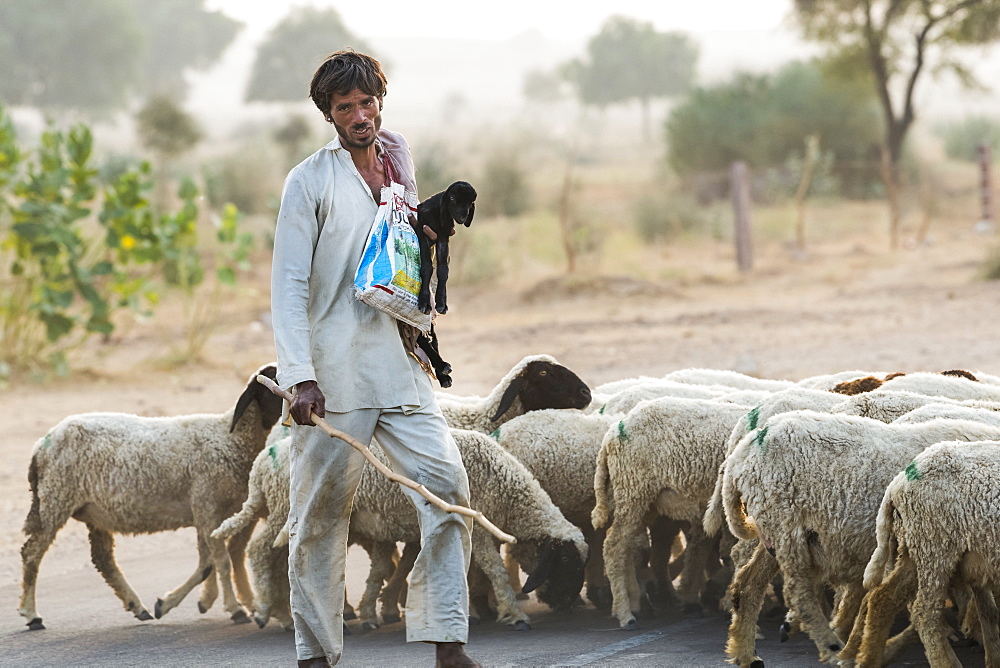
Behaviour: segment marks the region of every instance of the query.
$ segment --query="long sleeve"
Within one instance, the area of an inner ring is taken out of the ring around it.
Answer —
[[[271,285],[271,310],[276,350],[279,362],[278,385],[288,388],[300,382],[317,378],[310,351],[309,284],[314,254],[319,235],[319,222],[317,218],[318,201],[316,195],[311,193],[304,170],[295,169],[289,174],[284,185],[274,239]]]

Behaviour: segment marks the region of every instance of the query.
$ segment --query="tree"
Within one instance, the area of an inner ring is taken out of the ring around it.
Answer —
[[[677,32],[658,33],[651,22],[643,22],[621,16],[613,16],[604,23],[599,33],[588,41],[586,60],[576,59],[563,65],[563,76],[573,85],[581,102],[599,107],[639,100],[642,107],[644,136],[649,137],[649,103],[656,98],[673,96],[686,92],[691,85],[698,54],[697,48],[685,34]]]
[[[367,53],[373,53],[368,45],[349,31],[335,9],[324,10],[303,6],[294,10],[274,27],[258,48],[245,95],[246,101],[296,101],[306,99],[310,77],[324,57],[334,51],[349,47]]]
[[[169,166],[175,158],[194,147],[202,136],[201,130],[193,117],[176,104],[171,96],[163,95],[152,96],[148,102],[136,115],[136,128],[142,145],[156,154],[161,172],[158,182],[157,202],[162,206],[166,204],[169,175]]]
[[[7,66],[0,68],[0,99],[11,105],[29,106],[47,110],[80,110],[96,116],[123,108],[136,96],[152,92],[166,92],[179,97],[188,89],[183,76],[188,69],[203,69],[215,63],[240,28],[240,23],[218,12],[204,10],[205,0],[89,0],[85,2],[58,0],[0,3],[0,61]]]
[[[845,66],[869,72],[882,110],[884,131],[883,144],[886,186],[890,209],[890,241],[893,248],[898,247],[900,212],[895,196],[900,184],[899,163],[906,137],[916,117],[914,98],[917,84],[925,72],[937,73],[950,71],[969,86],[977,84],[971,73],[960,61],[960,47],[987,44],[1000,38],[1000,0],[795,0],[795,14],[808,38],[827,43]]]

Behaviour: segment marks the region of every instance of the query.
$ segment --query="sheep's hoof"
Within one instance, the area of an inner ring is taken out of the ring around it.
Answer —
[[[197,607],[199,611],[199,613],[204,614],[210,609],[206,606],[200,601],[197,602]]]
[[[366,630],[375,630],[379,628],[379,626],[376,622],[370,621],[362,621],[362,627]]]
[[[40,617],[36,617],[27,623],[29,630],[44,630],[45,628]]]
[[[759,659],[756,660],[755,660],[750,664],[750,668],[765,668],[765,665],[763,661]]]
[[[399,623],[401,620],[401,616],[398,614],[383,614],[382,619],[384,624],[390,624]]]
[[[785,621],[780,624],[779,629],[779,640],[782,644],[786,642],[790,639],[791,626],[789,622]]]
[[[513,629],[516,631],[528,631],[532,629],[529,623],[523,620],[519,620],[513,624]]]
[[[635,619],[631,619],[620,627],[625,631],[634,631],[638,630],[638,625]]]
[[[166,611],[163,610],[164,603],[162,599],[157,599],[156,603],[154,607],[154,614],[156,619],[160,619],[164,615]],[[200,609],[200,602],[199,607]]]
[[[152,615],[150,615],[148,611],[144,609],[137,617],[141,621],[148,621],[154,619]]]
[[[282,627],[284,631],[290,632],[294,631],[294,622],[289,622]],[[351,635],[350,631],[346,624],[344,624],[344,635]]]
[[[350,620],[354,620],[358,617],[357,616],[356,612],[352,611],[348,612],[343,613],[343,619],[348,621]]]
[[[231,620],[236,624],[243,624],[250,623],[251,619],[244,610],[240,609],[231,615]]]
[[[262,629],[265,627],[268,622],[269,618],[267,617],[260,617],[254,616],[254,620],[258,627]]]

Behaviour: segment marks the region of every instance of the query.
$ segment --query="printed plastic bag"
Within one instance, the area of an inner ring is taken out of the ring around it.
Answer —
[[[415,194],[405,190],[404,186],[393,181],[390,186],[382,187],[378,211],[355,276],[355,294],[359,300],[419,329],[426,333],[430,331],[431,315],[422,313],[416,305],[420,285],[420,254],[417,236],[409,222],[409,215],[416,215],[418,202]]]

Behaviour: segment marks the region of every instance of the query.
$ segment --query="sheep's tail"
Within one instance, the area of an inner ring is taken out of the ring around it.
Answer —
[[[30,461],[28,473],[28,479],[31,495],[31,504],[22,529],[24,534],[30,536],[39,533],[42,529],[42,525],[38,492],[38,470],[37,453],[33,453]]]
[[[870,559],[865,569],[863,582],[866,589],[870,589],[882,583],[887,573],[891,571],[898,552],[898,542],[895,535],[894,526],[895,505],[892,500],[892,494],[894,485],[890,483],[886,490],[876,518],[876,532],[877,546]]]
[[[708,536],[715,536],[720,530],[725,521],[725,516],[723,508],[722,497],[723,477],[725,469],[725,462],[720,465],[715,482],[713,493],[708,503],[706,511],[703,520],[704,530]]]
[[[618,422],[615,427],[606,434],[602,441],[597,458],[594,482],[595,506],[592,512],[592,523],[595,529],[603,528],[608,524],[610,517],[608,486],[609,482],[608,459],[608,452],[612,443],[618,440],[617,431],[623,430],[623,422]]]
[[[728,526],[733,535],[737,538],[743,540],[752,540],[759,537],[757,529],[752,523],[747,521],[747,513],[734,471],[736,462],[745,458],[745,454],[758,435],[752,433],[742,441],[728,458],[722,478],[721,487],[722,504]]]
[[[244,529],[250,527],[262,516],[265,505],[264,495],[259,487],[251,481],[247,498],[243,504],[241,510],[224,521],[210,534],[212,538],[230,538]]]

